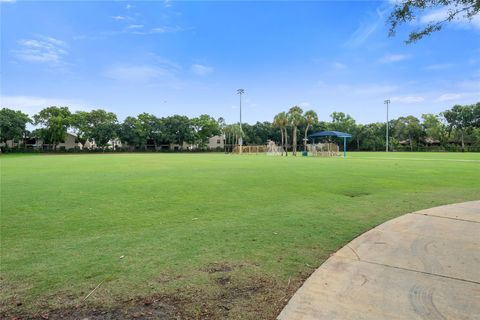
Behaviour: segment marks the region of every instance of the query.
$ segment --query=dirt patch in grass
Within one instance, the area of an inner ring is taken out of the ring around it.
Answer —
[[[367,196],[371,194],[372,193],[367,192],[357,191],[349,191],[341,193],[343,195],[351,198]]]
[[[231,264],[232,263],[224,262],[214,262],[216,263],[211,263],[202,268],[201,271],[206,272],[212,274],[212,273],[225,272],[229,272],[237,268],[238,268],[242,267],[242,265]]]
[[[159,292],[146,297],[125,298],[112,305],[102,304],[102,301],[96,300],[80,305],[72,306],[67,295],[60,295],[56,297],[56,307],[50,306],[46,303],[42,304],[34,311],[15,306],[0,314],[0,319],[87,319],[91,320],[136,319],[275,319],[278,314],[291,296],[301,284],[303,279],[299,278],[294,281],[290,280],[284,283],[251,270],[240,269],[230,264],[225,263],[217,264],[208,265],[205,270],[210,270],[208,277],[210,282],[210,286],[201,286],[189,285],[163,292]]]

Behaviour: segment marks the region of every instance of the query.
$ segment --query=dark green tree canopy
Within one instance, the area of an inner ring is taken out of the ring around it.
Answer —
[[[0,111],[0,141],[5,142],[8,140],[17,140],[22,139],[24,134],[26,131],[26,124],[32,122],[28,115],[20,111],[17,111],[6,108],[2,108]]]
[[[100,147],[105,147],[109,142],[117,137],[118,127],[117,118],[115,114],[101,109],[97,109],[89,112],[80,111],[75,113],[72,117],[71,124],[76,129],[79,140],[83,143],[87,140],[93,141]]]
[[[206,146],[210,137],[221,134],[220,126],[218,122],[212,117],[206,114],[203,114],[196,118],[192,119],[192,123],[194,130],[196,141],[202,147]]]
[[[54,149],[56,149],[57,144],[64,141],[67,133],[67,130],[71,124],[72,118],[71,112],[68,107],[62,107],[52,106],[44,109],[34,116],[34,121],[35,125],[40,125],[41,127],[37,132],[40,137],[47,143],[53,144]]]

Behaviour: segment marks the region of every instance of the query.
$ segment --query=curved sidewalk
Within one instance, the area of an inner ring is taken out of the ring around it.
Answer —
[[[480,201],[469,202],[438,207],[407,214],[387,222],[365,233],[352,241],[333,255],[315,271],[291,299],[278,317],[282,320],[313,319],[369,319],[480,319]]]

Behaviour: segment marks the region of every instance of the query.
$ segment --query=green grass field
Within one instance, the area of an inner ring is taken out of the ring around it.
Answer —
[[[1,268],[0,315],[50,314],[50,319],[60,315],[73,318],[105,312],[115,318],[135,316],[154,317],[273,319],[304,279],[332,253],[356,236],[385,221],[402,214],[433,206],[480,199],[480,154],[442,153],[350,153],[348,158],[274,157],[269,156],[209,154],[102,154],[68,155],[1,155]],[[102,283],[87,300],[82,299],[100,283]]]

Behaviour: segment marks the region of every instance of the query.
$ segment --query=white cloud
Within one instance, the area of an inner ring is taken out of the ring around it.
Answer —
[[[134,8],[134,6],[130,4],[126,4],[125,7],[125,9],[129,10],[130,9]]]
[[[17,1],[15,0],[0,0],[1,3],[14,3]]]
[[[66,49],[67,45],[64,41],[50,37],[40,36],[35,39],[22,39],[17,42],[20,47],[19,49],[13,50],[10,52],[19,60],[35,63],[48,63],[52,65],[59,66],[64,65],[63,59],[68,53]]]
[[[449,101],[458,99],[462,97],[462,95],[458,93],[445,93],[447,94],[443,94],[440,96],[435,100],[436,102]]]
[[[128,26],[127,25],[127,29],[141,29],[145,26],[144,25],[138,24],[133,24]]]
[[[380,59],[379,60],[380,63],[392,63],[401,61],[407,59],[408,57],[407,55],[399,54],[388,54],[386,55]]]
[[[170,75],[170,73],[167,69],[152,65],[124,65],[120,66],[115,66],[108,69],[104,74],[108,77],[115,80],[119,81],[138,82],[147,82],[166,76]]]
[[[184,29],[178,26],[164,26],[160,27],[151,28],[150,33],[154,34],[155,33],[170,33],[177,32],[185,30]]]
[[[454,65],[452,64],[445,63],[443,64],[434,64],[426,66],[424,69],[429,70],[442,70],[450,68]]]
[[[193,64],[191,67],[191,71],[196,74],[201,76],[205,76],[211,74],[214,70],[214,68],[209,66],[198,64]]]
[[[369,95],[384,94],[393,92],[397,90],[399,88],[395,85],[371,84],[367,85],[353,86],[350,91],[354,94],[365,95]]]
[[[309,102],[303,102],[298,105],[303,108],[311,106],[311,103]]]
[[[399,96],[397,97],[392,97],[391,100],[393,102],[397,102],[404,103],[408,104],[421,102],[425,100],[425,98],[421,96]]]
[[[80,110],[85,110],[84,104],[78,101],[69,99],[57,98],[44,97],[30,96],[0,96],[0,105],[3,107],[12,108],[10,109],[20,110],[32,116],[37,113],[44,108],[50,106],[68,106],[73,111]]]
[[[119,21],[121,20],[125,20],[128,18],[124,16],[116,15],[118,16],[112,16],[112,19]]]
[[[332,66],[334,69],[341,70],[345,69],[348,67],[344,64],[339,62],[336,62],[332,64]]]

